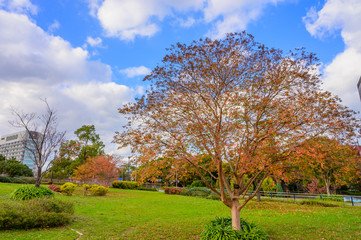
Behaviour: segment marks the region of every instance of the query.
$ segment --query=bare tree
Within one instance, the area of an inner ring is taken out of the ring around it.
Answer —
[[[25,129],[27,136],[24,138],[23,143],[26,149],[32,156],[36,170],[35,174],[36,178],[36,187],[39,187],[43,176],[47,170],[50,164],[46,165],[46,163],[50,163],[49,159],[60,144],[63,140],[66,132],[59,132],[57,128],[57,118],[56,111],[50,107],[46,99],[42,99],[46,106],[46,110],[43,114],[33,113],[25,113],[12,107],[10,112],[14,115],[15,119],[9,122],[12,126]]]

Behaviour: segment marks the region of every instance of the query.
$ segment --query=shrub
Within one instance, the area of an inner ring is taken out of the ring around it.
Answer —
[[[53,227],[62,225],[67,224],[71,221],[73,212],[73,204],[68,202],[64,202],[60,200],[54,199],[44,198],[46,199],[34,199],[24,202],[10,202],[2,203],[2,207],[0,209],[0,230],[15,229],[25,229],[47,227]]]
[[[207,196],[207,199],[218,200],[220,200],[220,196],[219,196],[214,192],[213,191],[210,193],[211,194]]]
[[[174,187],[175,188],[165,188],[165,193],[168,194],[174,194],[181,195],[186,189]]]
[[[148,191],[157,191],[157,189],[156,188],[152,188],[144,187],[139,186],[138,188],[137,186],[137,190]]]
[[[211,193],[212,191],[209,189],[205,187],[196,187],[192,188],[188,188],[181,194],[187,196],[191,196],[204,197],[204,198],[208,197]]]
[[[324,200],[325,200],[342,202],[344,201],[344,197],[342,196],[337,195],[333,195],[327,196],[329,195],[322,194],[321,196],[323,201]]]
[[[320,206],[325,207],[339,207],[337,206],[339,205],[328,202],[315,200],[311,200],[307,199],[309,200],[303,200],[299,202],[302,205]]]
[[[27,186],[23,186],[14,191],[10,197],[11,199],[16,200],[28,200],[33,198],[37,198],[50,197],[54,196],[54,192],[47,188],[40,186],[37,189],[35,186],[25,185]]]
[[[64,193],[69,196],[72,195],[75,190],[75,189],[77,185],[69,182],[64,184],[60,187],[60,191],[63,193]]]
[[[92,185],[88,190],[90,191],[91,195],[96,196],[105,196],[107,194],[108,190],[108,188],[103,186],[96,185]]]
[[[0,174],[0,182],[7,183],[12,183],[29,184],[35,184],[35,179],[33,178],[19,177],[17,178],[13,177],[1,176]]]
[[[56,192],[60,192],[60,187],[55,185],[49,185],[48,188],[53,191]]]
[[[197,181],[193,181],[191,185],[189,186],[190,188],[201,187],[206,187],[206,186],[204,182],[200,180],[195,180]]]
[[[235,239],[260,240],[269,239],[264,232],[260,230],[253,224],[247,222],[241,218],[241,231],[233,230],[232,225],[232,221],[231,217],[226,217],[222,218],[218,217],[207,224],[203,231],[201,235],[201,240],[214,240],[212,239],[231,240]]]
[[[134,189],[138,188],[139,185],[138,182],[126,181],[119,181],[117,180],[112,182],[112,186],[113,188],[128,189]]]
[[[87,191],[91,188],[91,185],[87,184],[83,184],[82,186],[84,191],[83,190],[83,195],[86,196],[87,195]]]

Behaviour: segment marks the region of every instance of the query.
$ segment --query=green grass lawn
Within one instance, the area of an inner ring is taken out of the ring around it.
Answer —
[[[220,201],[173,195],[167,195],[163,193],[132,190],[111,189],[106,197],[82,196],[82,189],[78,188],[74,196],[67,196],[57,195],[56,198],[74,202],[75,206],[75,220],[68,226],[49,229],[18,230],[0,231],[0,239],[75,239],[79,236],[73,229],[84,234],[81,239],[198,239],[204,225],[217,216],[227,216],[231,213]],[[346,206],[331,208],[303,205],[292,202],[272,201],[263,201],[259,203],[252,200],[241,212],[241,216],[247,220],[256,224],[273,239],[361,239],[361,207]],[[9,201],[9,194],[21,185],[0,183],[0,208],[2,202]]]

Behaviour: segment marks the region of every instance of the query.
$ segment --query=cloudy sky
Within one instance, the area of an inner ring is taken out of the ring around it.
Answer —
[[[50,105],[57,110],[59,118],[59,127],[67,132],[67,138],[73,138],[73,131],[85,124],[94,124],[106,146],[106,152],[111,153],[126,154],[127,150],[118,151],[111,142],[115,131],[121,131],[124,121],[116,110],[123,104],[142,94],[147,87],[142,80],[145,75],[158,64],[166,53],[166,48],[177,42],[186,43],[203,37],[220,38],[226,33],[245,30],[255,36],[256,40],[270,47],[280,48],[286,51],[303,46],[309,51],[316,53],[322,64],[321,70],[325,88],[342,98],[344,104],[358,111],[361,107],[356,85],[361,73],[361,0],[355,0],[165,0],[0,0],[0,136],[16,131],[8,122],[12,117],[9,110],[11,106],[22,109],[26,112],[40,112],[45,108],[39,98],[47,98]]]

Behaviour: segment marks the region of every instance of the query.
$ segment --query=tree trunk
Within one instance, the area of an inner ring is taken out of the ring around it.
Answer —
[[[256,194],[257,197],[257,201],[260,202],[261,201],[261,197],[259,189]],[[256,188],[257,190],[257,185],[254,181],[252,184],[255,190]]]
[[[41,167],[38,167],[37,169],[36,182],[35,187],[38,188],[39,188],[39,185],[40,187],[42,177],[41,176],[42,171]]]
[[[325,184],[327,192],[327,195],[330,196],[330,181],[326,179],[325,180]]]
[[[232,221],[232,225],[233,229],[240,231],[240,210],[238,208],[239,203],[237,199],[236,201],[238,202],[233,201],[233,203],[231,209]]]

